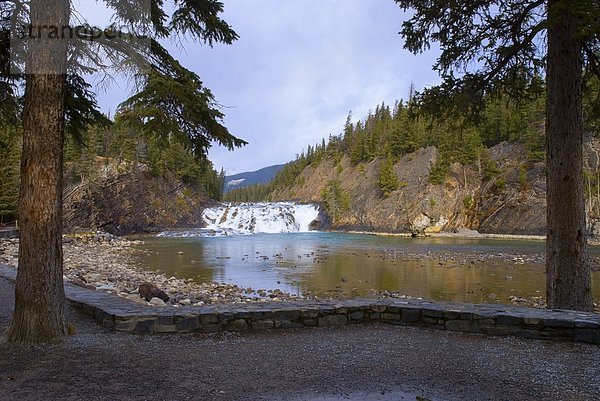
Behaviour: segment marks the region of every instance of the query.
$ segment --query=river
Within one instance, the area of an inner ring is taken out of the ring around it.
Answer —
[[[544,242],[532,240],[440,237],[416,238],[325,232],[307,232],[308,222],[317,215],[302,209],[303,218],[290,218],[281,206],[273,206],[274,213],[266,213],[264,203],[260,213],[246,213],[248,222],[261,213],[271,224],[254,221],[253,227],[264,226],[270,231],[275,231],[271,216],[275,214],[286,216],[285,227],[295,226],[283,233],[239,231],[243,225],[237,220],[234,231],[232,224],[225,231],[215,226],[200,230],[167,232],[160,236],[145,237],[141,262],[144,267],[182,278],[191,278],[198,282],[216,282],[233,283],[258,290],[280,289],[289,293],[327,297],[373,296],[373,291],[387,291],[430,300],[476,303],[511,303],[516,297],[536,302],[545,296]],[[214,210],[207,215],[218,226],[219,220],[238,219],[242,211],[227,210],[227,219],[221,218],[226,211],[223,207],[218,213]],[[593,288],[595,302],[600,303],[600,272],[593,272]],[[589,250],[593,258],[600,259],[600,248],[594,246]]]

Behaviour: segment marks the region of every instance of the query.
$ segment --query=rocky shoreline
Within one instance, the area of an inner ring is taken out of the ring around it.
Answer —
[[[430,258],[441,259],[452,264],[465,265],[484,262],[493,266],[496,261],[509,261],[518,264],[538,264],[543,265],[545,262],[545,254],[505,253],[491,253],[487,252],[473,251],[467,254],[443,251],[436,251],[416,252],[390,249],[386,251],[385,257],[396,259],[407,258]],[[502,234],[482,234],[473,230],[461,230],[456,232],[444,232],[429,234],[425,237],[439,238],[478,239],[509,240],[538,241],[545,241],[545,236]],[[365,235],[369,235],[381,237],[414,237],[409,233],[398,233],[359,231],[332,231],[352,234]],[[588,261],[593,272],[600,271],[600,257],[590,255]],[[596,239],[588,239],[588,245],[599,246],[600,242]]]
[[[278,290],[270,290],[243,288],[234,284],[218,283],[197,283],[191,279],[186,280],[174,277],[167,277],[161,273],[143,270],[132,262],[136,253],[141,253],[132,246],[142,244],[140,240],[130,240],[105,233],[98,232],[91,234],[75,234],[65,235],[63,239],[64,261],[64,276],[65,282],[100,291],[112,292],[124,298],[140,303],[157,306],[171,305],[175,307],[193,305],[252,303],[271,301],[285,301],[303,299],[303,297]],[[18,266],[18,239],[0,239],[0,263],[14,266]],[[145,283],[151,283],[169,295],[166,303],[158,297],[153,298],[148,302],[140,296],[139,286]]]
[[[292,294],[276,289],[263,289],[243,288],[234,284],[220,283],[198,283],[192,279],[184,279],[166,276],[159,272],[147,271],[135,263],[136,256],[145,251],[134,248],[144,242],[124,238],[101,232],[65,235],[63,240],[64,258],[64,274],[65,282],[100,291],[111,292],[129,300],[143,304],[158,306],[170,305],[176,307],[192,305],[239,304],[301,300],[305,299],[320,300],[313,294]],[[385,259],[428,258],[443,259],[442,265],[453,265],[457,262],[465,265],[484,262],[493,266],[496,260],[510,260],[518,264],[525,263],[543,263],[543,255],[488,254],[484,253],[462,254],[431,252],[417,253],[394,250],[384,250],[379,256]],[[18,265],[18,239],[0,238],[0,263],[14,266]],[[511,304],[539,308],[545,308],[545,301],[541,296],[530,299],[515,297],[510,297]],[[148,283],[165,292],[168,298],[157,296],[147,300],[140,293],[140,285]],[[370,290],[367,297],[375,299],[392,298],[409,299],[413,297],[389,291]],[[337,289],[324,294],[320,299],[352,298],[352,293],[346,294]],[[594,270],[599,270],[600,260],[591,260]]]
[[[420,236],[422,237],[445,238],[458,238],[481,239],[496,239],[538,241],[545,241],[546,237],[545,235],[533,235],[511,234],[480,233],[479,231],[462,228],[452,231],[443,231],[436,233],[428,233]],[[404,232],[398,233],[394,232],[374,231],[340,230],[330,230],[333,232],[341,232],[353,234],[368,235],[387,237],[415,237],[411,232]],[[600,245],[600,239],[595,237],[588,237],[588,245]]]
[[[162,273],[144,270],[135,263],[135,256],[145,251],[133,248],[144,241],[128,239],[101,232],[96,233],[66,234],[63,239],[64,262],[63,275],[65,281],[92,290],[109,292],[138,303],[156,306],[170,305],[176,307],[193,305],[240,304],[303,300],[319,300],[319,297],[311,294],[303,295],[291,294],[278,289],[262,289],[244,288],[234,284],[222,283],[198,283],[193,280],[166,276]],[[0,239],[0,263],[12,266],[18,266],[18,239]],[[148,282],[169,296],[166,302],[158,296],[147,301],[140,292],[140,285]],[[369,296],[373,298],[394,298],[407,299],[412,298],[394,292],[372,290]]]

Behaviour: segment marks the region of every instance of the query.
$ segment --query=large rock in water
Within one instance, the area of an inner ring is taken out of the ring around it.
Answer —
[[[321,225],[321,220],[320,222],[317,218],[310,223],[308,228],[309,228],[310,231],[315,231],[320,229]]]
[[[409,226],[410,231],[413,236],[423,235],[441,232],[445,227],[448,222],[442,215],[436,222],[429,216],[423,213],[421,213],[412,220]]]
[[[149,302],[154,298],[158,298],[165,302],[169,301],[169,296],[155,285],[147,282],[140,284],[138,290],[142,298]]]
[[[309,224],[308,228],[310,231],[325,230],[331,227],[331,222],[329,218],[325,212],[322,206],[320,207],[319,208],[319,212],[317,217]]]

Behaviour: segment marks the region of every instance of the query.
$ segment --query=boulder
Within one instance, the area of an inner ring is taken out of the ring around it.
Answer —
[[[421,213],[413,219],[410,223],[410,230],[413,236],[424,235],[425,231],[431,224],[431,219],[427,214]]]
[[[139,285],[138,289],[140,296],[149,302],[153,298],[158,298],[166,302],[169,300],[169,296],[155,285],[147,282],[146,282]]]
[[[151,305],[158,306],[164,306],[166,305],[164,301],[161,299],[157,297],[153,297],[149,302]]]
[[[311,231],[325,230],[331,227],[331,220],[327,214],[323,207],[319,207],[319,212],[316,218],[309,224],[308,229]]]
[[[309,224],[308,228],[310,231],[314,231],[319,230],[319,229],[321,226],[321,221],[317,219],[315,219]]]
[[[84,280],[80,278],[76,278],[76,279],[69,280],[69,283],[84,288],[92,290],[96,290],[96,287],[92,285],[87,284]]]

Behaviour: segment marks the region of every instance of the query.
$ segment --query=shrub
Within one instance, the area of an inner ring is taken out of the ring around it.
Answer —
[[[341,184],[339,180],[331,180],[324,188],[322,192],[322,203],[333,222],[337,222],[345,212],[347,212],[350,208],[350,198],[347,192],[342,189]]]

